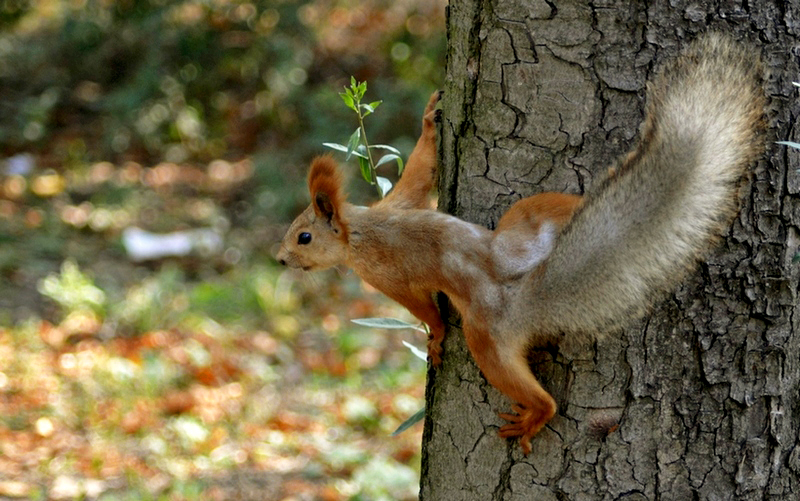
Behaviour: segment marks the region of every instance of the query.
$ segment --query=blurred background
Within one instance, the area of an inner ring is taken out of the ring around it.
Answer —
[[[212,499],[340,500],[417,499],[421,425],[392,438],[392,430],[423,406],[425,364],[400,343],[405,341],[424,347],[424,334],[413,330],[388,331],[356,326],[351,318],[391,316],[413,321],[409,314],[344,271],[304,275],[283,270],[272,259],[287,223],[308,204],[305,172],[310,158],[326,151],[322,142],[345,143],[358,121],[337,95],[352,77],[368,82],[367,101],[384,100],[380,108],[365,121],[370,142],[390,144],[408,156],[420,131],[421,114],[430,93],[442,84],[445,47],[444,0],[188,1],[144,0],[5,0],[0,3],[0,499]],[[369,203],[372,189],[357,179],[357,165],[349,162],[352,198],[359,203]]]

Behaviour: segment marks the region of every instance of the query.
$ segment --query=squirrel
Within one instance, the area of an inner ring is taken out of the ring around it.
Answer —
[[[433,295],[443,291],[462,316],[462,328],[470,352],[487,381],[515,402],[513,412],[498,415],[508,422],[500,428],[500,437],[518,438],[524,454],[531,452],[530,439],[556,414],[556,402],[533,375],[527,362],[528,348],[566,338],[586,340],[620,327],[645,314],[656,298],[676,285],[720,236],[736,212],[736,196],[742,176],[764,151],[765,105],[760,58],[754,52],[723,35],[712,33],[701,36],[662,68],[648,87],[646,112],[638,146],[609,171],[609,176],[585,196],[543,192],[516,202],[500,220],[495,231],[420,206],[418,195],[431,180],[427,162],[417,169],[411,161],[395,189],[397,193],[366,209],[347,204],[336,162],[329,156],[313,160],[308,178],[312,204],[291,224],[276,258],[288,267],[315,270],[343,264],[353,269],[362,279],[404,306],[430,328],[428,352],[433,365],[439,365],[444,327]],[[418,148],[430,149],[428,133],[434,133],[428,108]],[[401,193],[415,193],[406,203]]]

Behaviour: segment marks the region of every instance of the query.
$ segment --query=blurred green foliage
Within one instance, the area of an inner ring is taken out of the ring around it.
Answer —
[[[105,305],[105,293],[93,284],[92,280],[80,271],[75,262],[71,260],[62,262],[61,275],[52,274],[39,282],[39,292],[53,300],[68,314],[76,311],[87,310],[102,310]]]
[[[343,143],[358,124],[338,95],[352,77],[369,83],[369,100],[382,99],[381,112],[370,117],[370,141],[394,145],[406,156],[413,149],[426,99],[441,80],[444,54],[444,1],[410,0],[264,0],[165,1],[161,0],[13,0],[0,3],[0,167],[0,242],[13,244],[0,246],[0,282],[34,293],[38,282],[69,257],[79,264],[125,259],[118,235],[130,225],[161,233],[200,226],[213,227],[225,234],[229,252],[221,265],[241,264],[254,253],[269,255],[285,224],[308,202],[304,176],[309,158],[325,152],[323,141]],[[95,274],[104,289],[116,290],[127,287],[114,281],[139,281],[145,278],[110,265]],[[374,197],[366,185],[354,189],[353,200],[361,204]],[[6,160],[14,154],[33,169],[16,172]],[[203,278],[206,262],[191,271],[188,278]],[[29,295],[18,295],[21,304],[30,304]],[[391,165],[381,175],[397,176]],[[0,305],[14,307],[8,296]],[[149,324],[142,316],[133,324]]]
[[[161,0],[118,1],[86,0],[62,1],[4,1],[0,10],[0,86],[4,89],[0,111],[0,150],[5,151],[49,151],[53,163],[66,167],[71,156],[116,162],[130,158],[146,164],[158,161],[206,161],[223,156],[280,150],[313,154],[323,140],[337,140],[343,114],[333,102],[350,75],[367,81],[387,103],[382,124],[373,125],[373,133],[401,130],[413,133],[419,111],[409,103],[421,104],[440,79],[443,55],[443,5],[439,2],[371,0],[367,1],[190,1],[168,2]]]

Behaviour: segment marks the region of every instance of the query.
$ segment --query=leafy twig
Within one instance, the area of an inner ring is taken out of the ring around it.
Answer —
[[[362,176],[367,182],[376,187],[381,199],[391,189],[392,185],[388,179],[377,175],[377,167],[387,162],[396,161],[398,165],[398,173],[402,172],[403,162],[397,149],[387,145],[378,144],[374,145],[369,144],[364,123],[364,119],[375,111],[382,101],[375,101],[367,104],[361,102],[367,90],[367,82],[357,82],[354,77],[351,77],[350,87],[344,87],[344,91],[339,94],[347,107],[356,112],[358,119],[358,127],[350,136],[346,146],[336,143],[323,143],[323,145],[345,153],[348,160],[352,156],[357,157]],[[381,157],[376,164],[373,158],[372,149],[383,149],[389,152]]]

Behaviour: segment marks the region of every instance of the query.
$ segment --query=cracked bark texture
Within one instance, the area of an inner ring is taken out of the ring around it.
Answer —
[[[769,74],[764,86],[770,98],[768,150],[740,191],[740,213],[719,245],[676,291],[655,305],[652,314],[622,332],[610,333],[592,345],[533,350],[532,369],[560,404],[556,418],[533,439],[533,452],[524,458],[517,444],[498,438],[499,412],[508,412],[510,402],[487,384],[474,364],[452,314],[442,367],[429,373],[421,484],[421,500],[549,500],[800,499],[800,337],[796,307],[800,264],[791,263],[800,242],[800,152],[771,143],[778,138],[800,141],[796,123],[800,107],[792,81],[799,81],[800,7],[797,2],[720,0],[623,1],[453,0],[448,9],[448,58],[445,88],[440,209],[491,228],[510,204],[522,197],[542,191],[584,192],[602,177],[610,163],[633,145],[643,114],[645,83],[659,63],[672,56],[694,35],[709,29],[729,32],[763,51]]]

